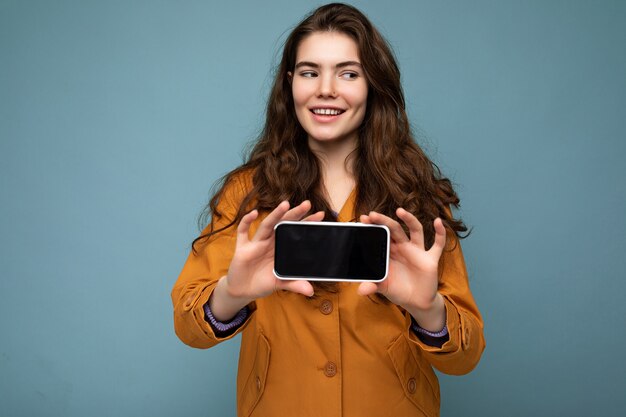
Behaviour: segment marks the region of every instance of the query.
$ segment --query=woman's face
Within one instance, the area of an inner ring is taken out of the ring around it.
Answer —
[[[368,90],[367,81],[360,62],[357,44],[346,34],[334,32],[315,32],[302,40],[297,50],[295,68],[289,74],[292,84],[292,91],[297,118],[308,135],[310,147],[318,149],[341,142],[356,145],[358,137],[358,128],[362,123],[365,115]]]

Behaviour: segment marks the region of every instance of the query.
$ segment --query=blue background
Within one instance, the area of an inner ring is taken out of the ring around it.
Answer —
[[[234,416],[238,340],[202,352],[185,346],[174,336],[169,294],[198,230],[196,222],[213,181],[241,162],[241,151],[260,129],[273,66],[287,31],[318,3],[289,0],[268,2],[148,1],[0,1],[0,416]],[[442,376],[443,416],[474,415],[488,416],[621,415],[626,407],[626,323],[626,180],[626,1],[407,1],[356,1],[394,46],[402,70],[410,117],[425,149],[456,184],[462,200],[462,217],[475,231],[464,243],[472,288],[484,316],[487,349],[477,370],[465,377]]]

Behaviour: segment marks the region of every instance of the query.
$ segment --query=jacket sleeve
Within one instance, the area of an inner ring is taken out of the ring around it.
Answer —
[[[446,310],[446,323],[450,339],[439,348],[430,346],[422,342],[413,332],[409,332],[409,339],[418,346],[427,360],[440,371],[447,374],[460,375],[470,372],[478,363],[485,347],[485,342],[483,332],[483,321],[469,288],[468,277],[460,243],[455,235],[453,239],[449,239],[440,261],[440,270],[439,291],[444,298]],[[410,314],[406,314],[410,326]]]
[[[219,279],[227,273],[235,249],[236,237],[236,224],[226,229],[212,236],[209,240],[196,245],[197,252],[191,251],[171,293],[174,312],[174,325],[177,336],[187,345],[198,348],[210,348],[218,343],[231,338],[243,330],[253,314],[248,315],[247,321],[233,333],[223,337],[218,336],[205,318],[204,306],[208,301]],[[233,181],[225,187],[219,200],[218,209],[223,216],[214,219],[216,229],[223,227],[232,221],[245,194],[243,186],[238,181]],[[253,302],[249,307],[250,312],[254,311],[255,306]]]

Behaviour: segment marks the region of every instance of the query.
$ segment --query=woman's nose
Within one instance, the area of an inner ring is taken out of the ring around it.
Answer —
[[[323,97],[336,97],[335,84],[335,77],[330,74],[325,74],[319,77],[318,96]]]

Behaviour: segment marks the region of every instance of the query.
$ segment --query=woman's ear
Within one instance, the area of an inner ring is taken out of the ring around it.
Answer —
[[[288,80],[290,85],[292,84],[293,78],[293,73],[289,71],[287,73]]]

